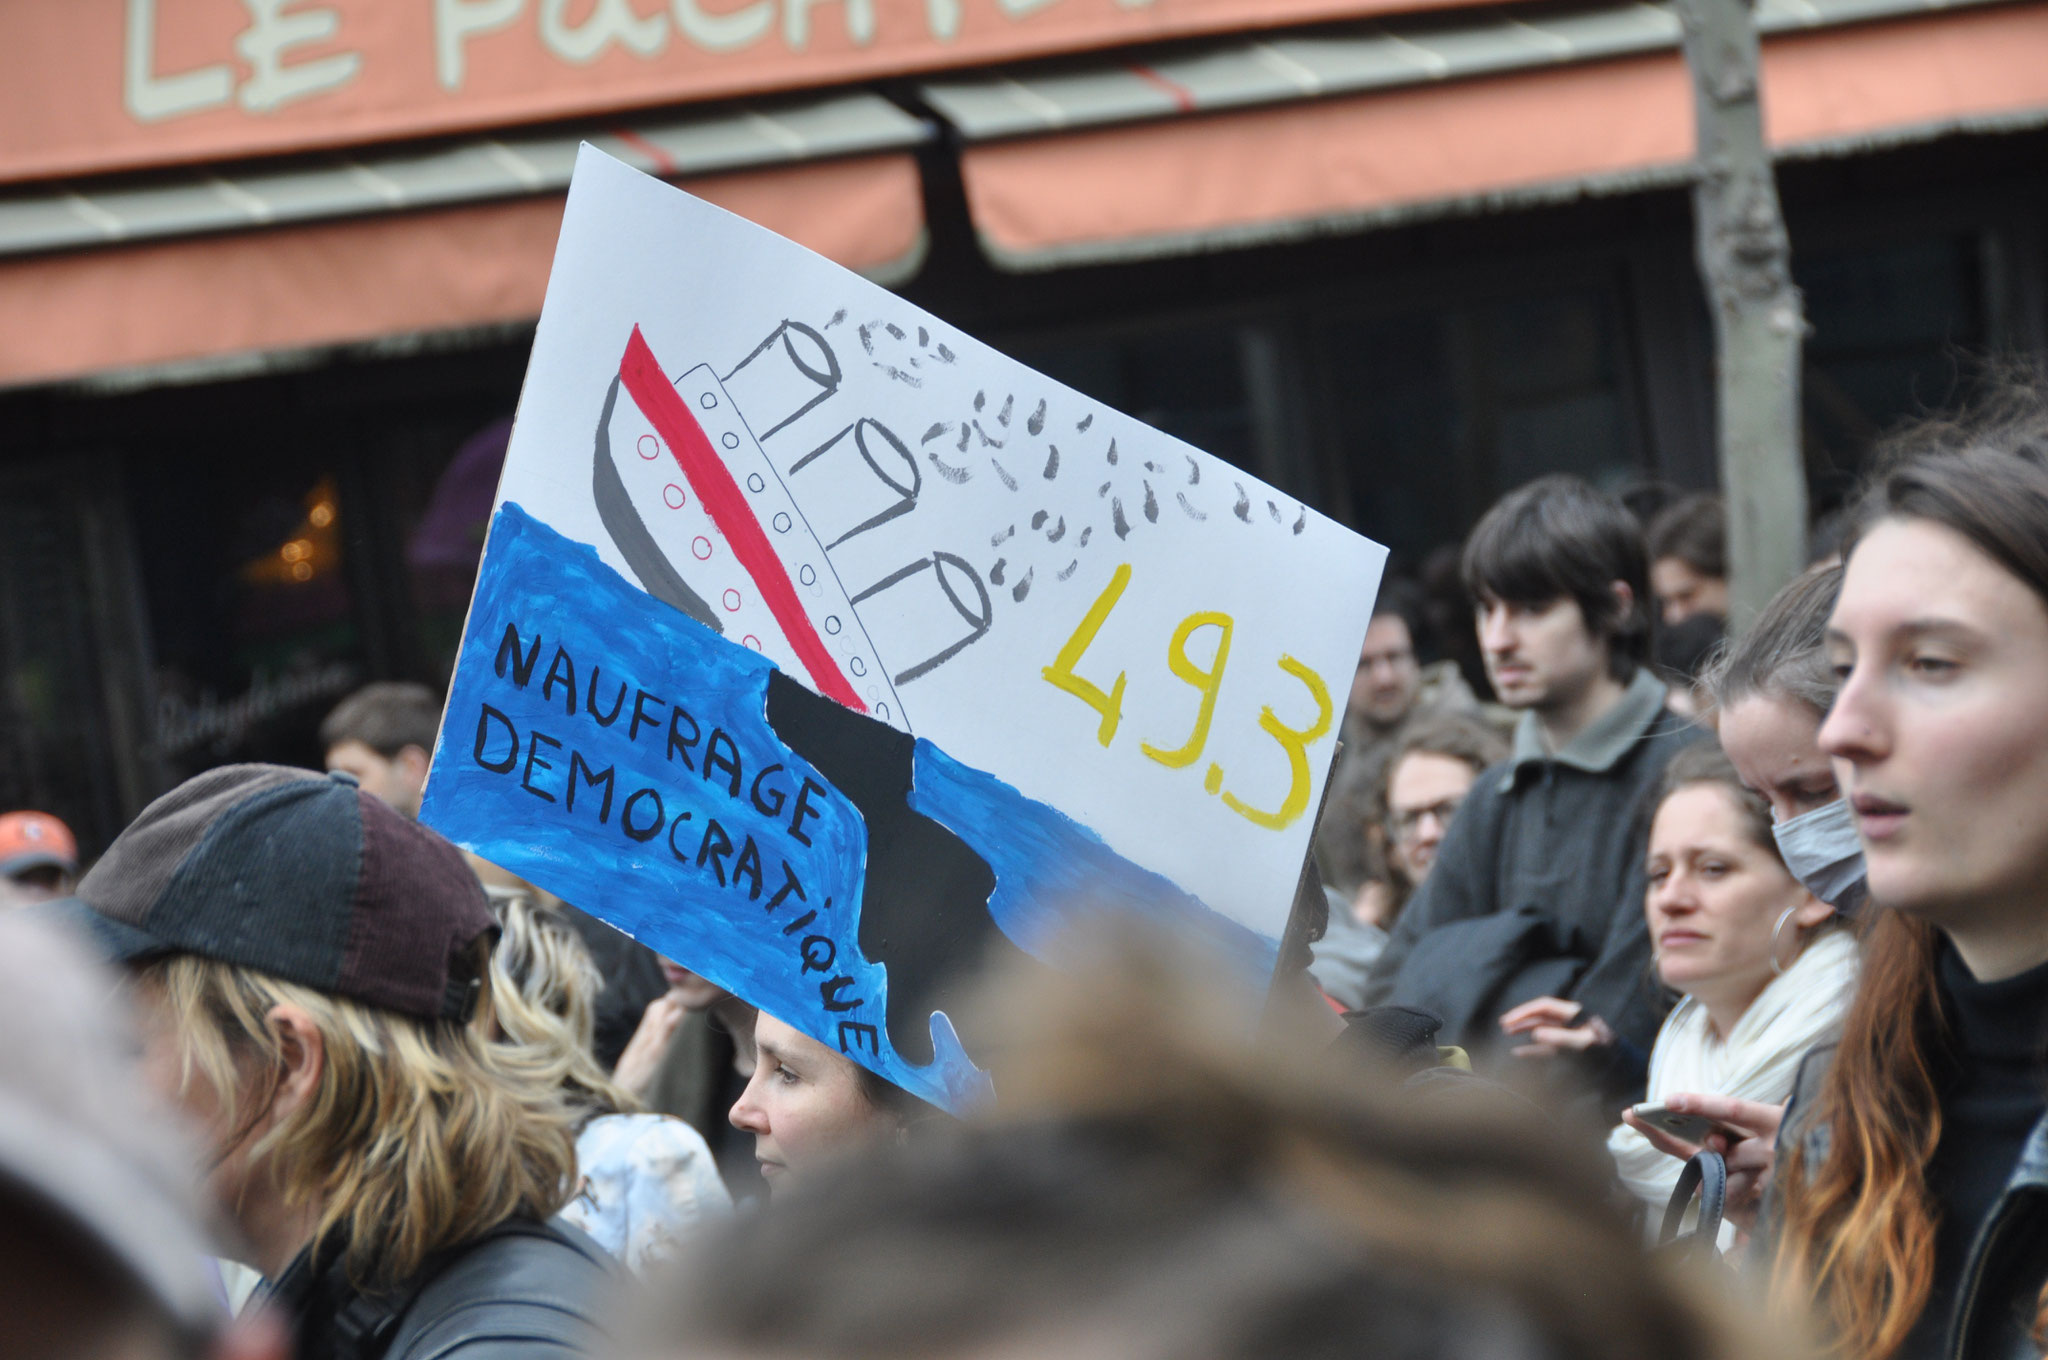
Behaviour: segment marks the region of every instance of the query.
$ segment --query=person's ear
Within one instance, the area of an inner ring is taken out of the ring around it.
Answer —
[[[431,763],[431,754],[418,745],[409,744],[400,748],[395,760],[403,772],[409,784],[415,787],[423,786]]]
[[[324,1037],[308,1012],[300,1006],[287,1002],[273,1006],[266,1015],[266,1022],[278,1040],[281,1070],[269,1116],[273,1123],[311,1103],[319,1090],[325,1067]]]
[[[1809,930],[1825,924],[1835,913],[1835,909],[1828,903],[1810,893],[1802,890],[1800,903],[1794,910],[1794,922],[1799,930]]]
[[[1618,579],[1610,582],[1610,590],[1616,602],[1617,621],[1624,623],[1633,619],[1637,602],[1635,593],[1630,583]]]

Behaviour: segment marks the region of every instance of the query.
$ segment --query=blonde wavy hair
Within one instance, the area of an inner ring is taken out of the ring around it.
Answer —
[[[361,1289],[381,1289],[416,1276],[432,1255],[475,1238],[517,1214],[546,1219],[563,1207],[575,1184],[574,1109],[530,1053],[490,1042],[482,1023],[423,1020],[327,994],[249,969],[191,955],[174,955],[143,967],[138,983],[164,1003],[181,1040],[183,1084],[202,1078],[213,1090],[233,1149],[248,1141],[271,1107],[286,1066],[280,1035],[266,1017],[280,1004],[302,1008],[321,1035],[325,1060],[314,1096],[248,1145],[248,1158],[277,1178],[288,1206],[320,1205],[312,1246],[316,1256],[337,1239],[351,1280]],[[488,985],[478,1015],[491,1013]]]
[[[487,885],[486,891],[503,929],[489,964],[498,1026],[505,1043],[521,1050],[526,1061],[553,1085],[563,1090],[584,1121],[601,1114],[640,1112],[642,1103],[610,1077],[593,1055],[596,1000],[604,981],[582,938],[560,913],[533,891]]]

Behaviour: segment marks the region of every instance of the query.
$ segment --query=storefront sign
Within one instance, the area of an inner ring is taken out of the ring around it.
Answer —
[[[973,1038],[952,1029],[959,987],[991,953],[1033,956],[1074,911],[1118,910],[1221,937],[1251,968],[1269,970],[1289,909],[1385,551],[1232,467],[1021,366],[828,261],[585,147],[581,153],[424,805],[425,821],[930,1100],[959,1107],[978,1090]]]
[[[7,6],[6,43],[0,50],[0,182],[370,142],[843,82],[1237,29],[1322,21],[1423,6],[1404,0],[80,0]]]

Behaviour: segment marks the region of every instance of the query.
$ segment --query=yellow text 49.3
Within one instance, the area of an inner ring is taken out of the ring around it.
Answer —
[[[1166,668],[1201,695],[1191,732],[1176,746],[1167,747],[1140,740],[1142,754],[1170,768],[1184,768],[1197,763],[1207,742],[1230,652],[1234,625],[1229,614],[1201,610],[1182,619],[1166,644]],[[1333,709],[1327,686],[1315,671],[1283,652],[1277,667],[1307,688],[1317,710],[1311,724],[1297,729],[1282,722],[1270,704],[1262,707],[1257,723],[1281,748],[1289,764],[1290,784],[1278,808],[1269,812],[1249,804],[1223,788],[1224,770],[1211,761],[1203,778],[1206,792],[1220,795],[1225,806],[1259,826],[1276,830],[1292,825],[1308,807],[1313,776],[1306,750],[1330,731]],[[1083,656],[1102,630],[1130,582],[1133,568],[1122,564],[1042,675],[1049,683],[1080,700],[1098,713],[1097,739],[1104,748],[1111,745],[1121,724],[1128,675],[1119,671],[1106,691],[1078,672]],[[1189,656],[1189,642],[1202,632],[1214,633],[1214,653],[1205,666]]]

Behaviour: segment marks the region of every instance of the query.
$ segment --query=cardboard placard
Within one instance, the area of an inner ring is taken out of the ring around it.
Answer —
[[[960,1109],[986,1085],[948,1017],[966,977],[993,952],[1032,952],[1071,911],[1115,909],[1224,935],[1252,966],[1268,966],[1289,909],[1385,551],[1233,468],[1019,365],[810,252],[584,147],[578,166],[422,815],[432,825],[930,1101]]]

